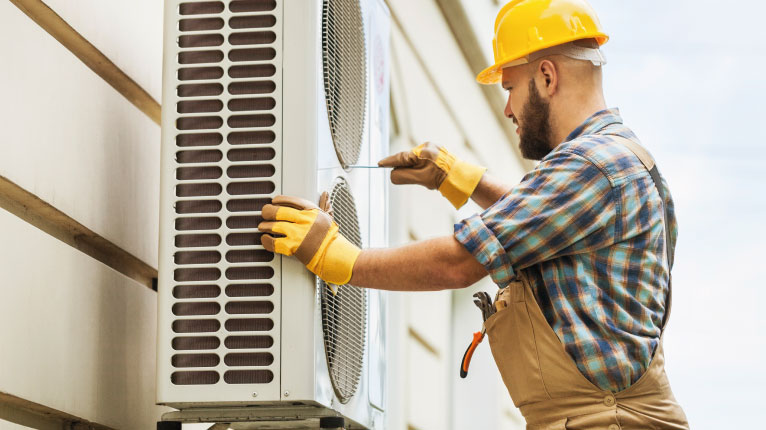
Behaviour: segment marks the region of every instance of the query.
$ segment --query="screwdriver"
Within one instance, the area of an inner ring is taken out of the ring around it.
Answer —
[[[379,166],[375,166],[357,165],[349,165],[348,168],[366,168],[370,169],[379,168],[385,168],[387,167]]]

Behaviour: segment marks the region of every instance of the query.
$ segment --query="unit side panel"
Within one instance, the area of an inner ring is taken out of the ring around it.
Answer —
[[[189,1],[170,0],[165,3],[162,148],[158,354],[158,402],[178,406],[246,404],[279,399],[280,378],[281,260],[260,245],[261,208],[282,190],[282,0]]]
[[[390,17],[388,9],[382,0],[375,0],[371,6],[374,10],[371,17],[371,35],[369,39],[370,65],[371,74],[370,85],[370,165],[376,165],[377,161],[387,156],[389,151],[390,81]],[[369,362],[369,395],[370,405],[385,411],[386,373],[386,326],[388,293],[377,290],[370,293]],[[370,169],[370,247],[388,247],[388,219],[387,192],[388,172],[384,169]]]

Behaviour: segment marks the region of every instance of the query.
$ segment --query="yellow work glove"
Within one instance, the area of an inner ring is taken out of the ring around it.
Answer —
[[[267,234],[262,235],[261,242],[266,250],[289,256],[294,256],[312,272],[328,283],[339,285],[347,284],[352,277],[352,270],[361,250],[340,234],[338,225],[332,219],[327,202],[327,194],[324,192],[320,201],[321,208],[309,201],[301,198],[280,195],[272,199],[272,203],[265,205],[262,209],[263,222],[259,223],[258,229]]]
[[[429,142],[420,145],[410,151],[404,151],[390,156],[379,161],[378,165],[382,167],[393,167],[391,174],[391,181],[395,184],[418,184],[431,189],[436,189],[457,208],[462,207],[468,200],[479,183],[486,169],[460,160],[444,148]]]

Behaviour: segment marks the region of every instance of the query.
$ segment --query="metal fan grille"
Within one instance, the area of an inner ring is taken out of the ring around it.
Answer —
[[[338,397],[342,403],[346,403],[356,392],[362,370],[366,336],[367,296],[364,289],[347,284],[337,287],[337,294],[333,295],[329,285],[319,279],[323,328],[326,356],[332,384]],[[360,247],[362,243],[358,218],[355,204],[345,179],[339,178],[332,190],[330,200],[333,210],[333,217],[343,235],[351,242]]]
[[[325,0],[323,5],[322,36],[323,64],[325,92],[331,132],[336,153],[341,164],[344,168],[356,163],[359,158],[364,127],[367,101],[367,64],[364,28],[359,0]]]

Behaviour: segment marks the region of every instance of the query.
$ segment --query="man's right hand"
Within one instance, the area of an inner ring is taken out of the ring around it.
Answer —
[[[418,184],[431,189],[438,189],[457,209],[465,204],[481,180],[486,168],[470,164],[458,159],[444,148],[428,142],[418,146],[410,151],[404,151],[379,160],[378,165],[382,167],[393,167],[390,180],[395,184]]]

